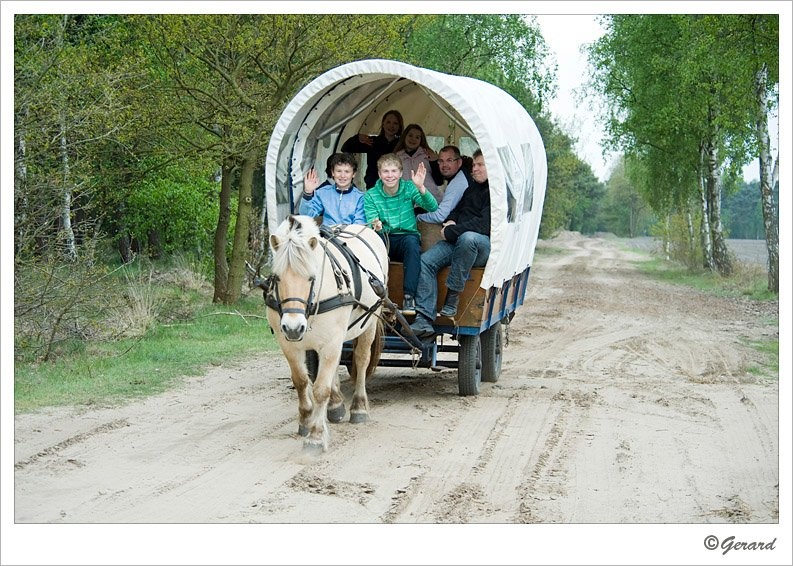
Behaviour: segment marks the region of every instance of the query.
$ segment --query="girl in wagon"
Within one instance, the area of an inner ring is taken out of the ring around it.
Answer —
[[[414,123],[407,125],[394,150],[395,154],[402,160],[403,168],[403,178],[410,181],[411,171],[416,171],[419,163],[423,163],[428,174],[433,171],[432,165],[437,166],[438,155],[430,148],[424,131],[420,125]],[[424,183],[428,191],[440,202],[443,195],[438,186],[443,182],[442,177],[435,179],[433,174],[426,176]]]

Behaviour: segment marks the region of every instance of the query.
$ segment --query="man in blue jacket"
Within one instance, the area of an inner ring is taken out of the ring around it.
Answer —
[[[439,316],[454,317],[457,313],[460,294],[469,276],[471,268],[485,265],[490,254],[490,197],[487,171],[481,149],[473,153],[472,180],[459,202],[443,223],[441,230],[442,240],[421,255],[421,266],[417,291],[416,318],[411,328],[418,337],[434,335],[433,324],[437,302],[437,273],[445,267],[450,266],[446,283],[448,291]]]
[[[363,200],[364,193],[353,185],[353,179],[357,169],[357,163],[354,157],[348,153],[336,153],[328,160],[328,168],[334,182],[320,186],[318,177],[315,169],[309,170],[304,179],[304,187],[299,209],[300,214],[316,217],[323,216],[323,225],[350,224],[366,224]]]

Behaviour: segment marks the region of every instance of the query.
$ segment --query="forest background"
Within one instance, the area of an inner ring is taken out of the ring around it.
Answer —
[[[183,289],[211,280],[213,302],[235,306],[250,286],[245,264],[260,266],[266,261],[265,230],[259,212],[263,203],[263,162],[271,130],[287,101],[307,82],[332,67],[356,59],[382,57],[485,80],[511,93],[532,115],[546,144],[549,178],[540,236],[549,237],[561,230],[659,236],[667,256],[691,268],[729,276],[735,265],[724,245],[725,238],[765,238],[769,252],[768,289],[778,293],[778,159],[769,154],[767,116],[779,103],[779,19],[776,14],[604,16],[605,35],[589,47],[591,94],[605,99],[603,116],[610,147],[624,155],[605,183],[599,181],[588,164],[575,154],[575,139],[553,120],[545,106],[555,90],[556,68],[535,19],[518,15],[362,15],[306,14],[169,15],[17,14],[14,19],[14,356],[20,361],[50,360],[87,341],[142,335],[156,323],[150,298],[140,290],[154,275],[156,262],[178,264],[190,276],[179,281]],[[747,185],[739,174],[744,164],[760,158],[761,180]],[[168,321],[180,315],[172,305]]]

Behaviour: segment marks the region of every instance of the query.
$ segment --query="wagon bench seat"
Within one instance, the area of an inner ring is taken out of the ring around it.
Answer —
[[[486,319],[487,314],[485,309],[487,291],[480,286],[484,270],[483,266],[473,268],[463,291],[460,295],[458,314],[452,319],[445,317],[439,317],[435,320],[435,324],[445,326],[463,326],[479,328]],[[403,282],[404,272],[402,263],[391,261],[389,269],[388,296],[393,302],[401,306],[404,298],[403,289]],[[444,268],[438,274],[438,299],[437,310],[441,310],[447,289],[445,282],[450,268]]]

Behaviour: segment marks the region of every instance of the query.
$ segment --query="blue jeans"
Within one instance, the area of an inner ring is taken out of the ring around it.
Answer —
[[[480,267],[486,264],[490,251],[490,241],[489,236],[470,231],[462,233],[455,244],[444,241],[440,241],[421,255],[421,266],[416,299],[417,311],[431,320],[435,319],[438,296],[437,275],[443,267],[450,266],[449,272],[446,283],[448,289],[459,292],[463,290],[470,273],[471,267]]]
[[[421,259],[421,253],[420,238],[419,234],[389,234],[388,239],[390,244],[389,251],[389,257],[393,260],[403,262],[403,292],[416,298],[419,278],[419,274]]]

